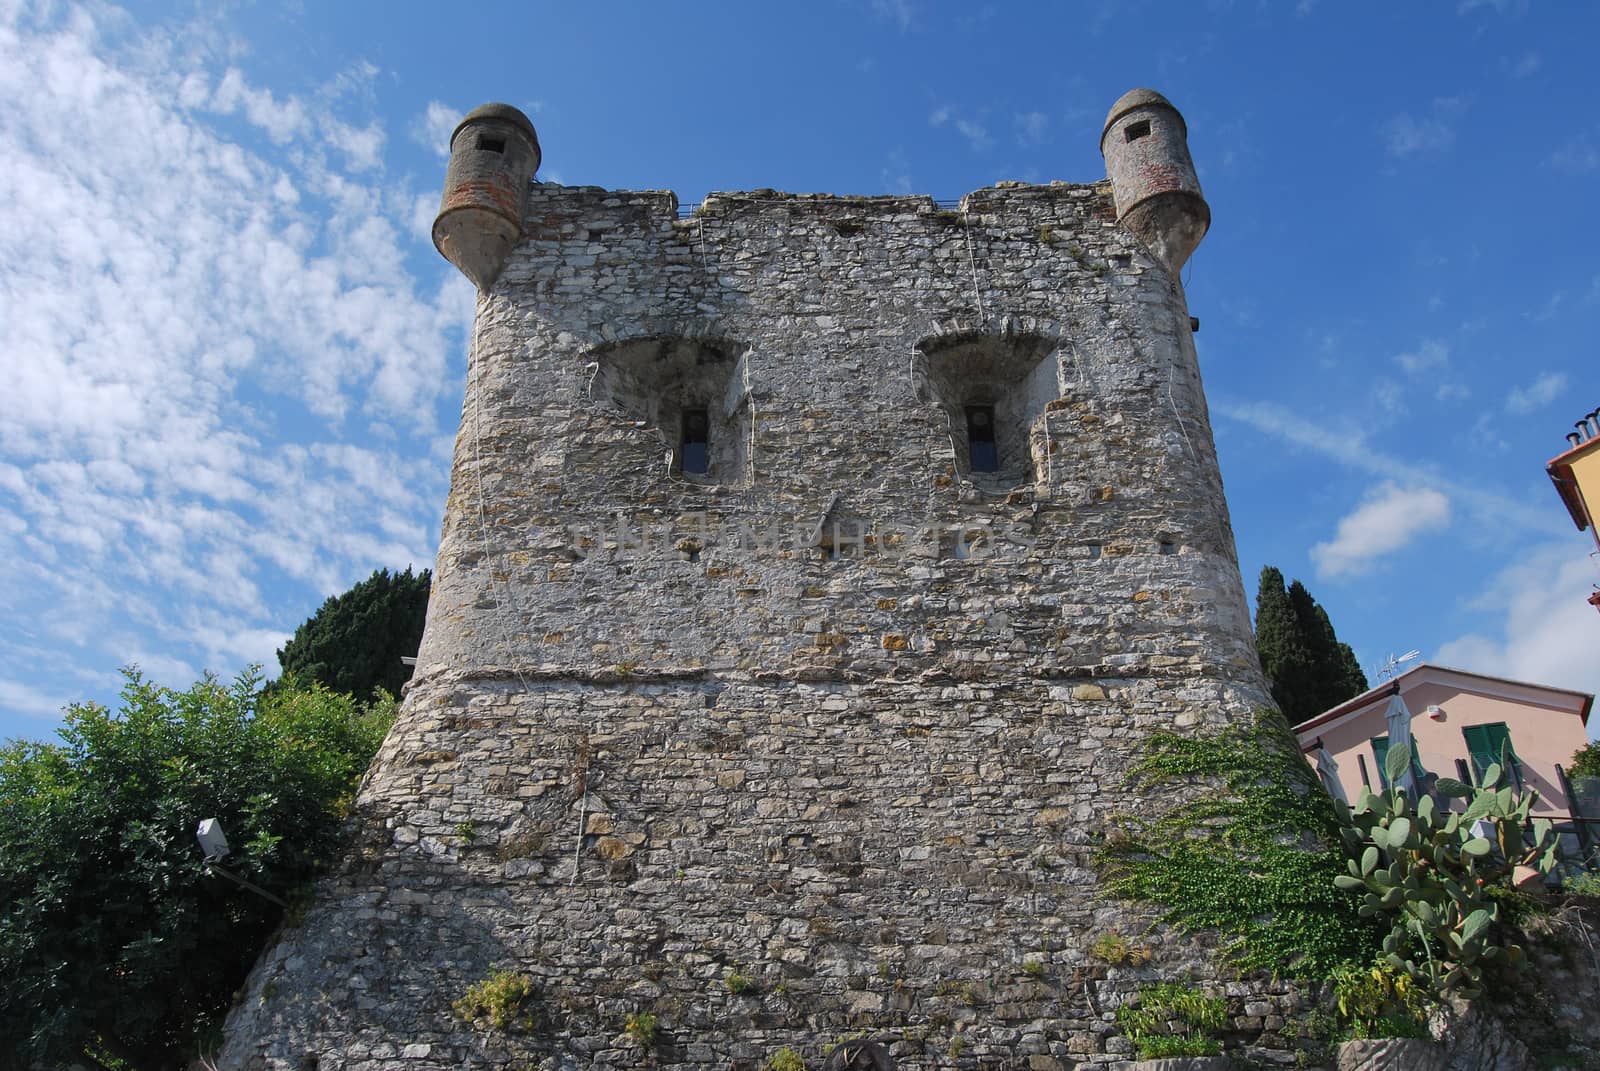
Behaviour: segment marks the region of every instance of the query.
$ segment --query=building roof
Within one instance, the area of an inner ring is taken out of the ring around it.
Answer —
[[[1589,516],[1571,468],[1574,461],[1600,447],[1600,437],[1592,436],[1565,451],[1547,463],[1546,471],[1578,529],[1583,530],[1589,527]]]
[[[1542,693],[1555,701],[1542,704],[1575,711],[1586,726],[1594,698],[1591,694],[1441,666],[1422,663],[1402,674],[1295,726],[1297,736],[1327,727],[1331,723],[1346,716],[1355,714],[1397,693],[1403,693],[1418,685],[1426,683],[1452,684],[1464,691],[1486,692],[1513,689]]]

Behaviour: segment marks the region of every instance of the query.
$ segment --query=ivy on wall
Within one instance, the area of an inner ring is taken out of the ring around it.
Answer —
[[[1370,962],[1381,944],[1381,927],[1358,915],[1358,899],[1333,887],[1333,877],[1345,869],[1334,805],[1299,752],[1287,723],[1276,712],[1263,711],[1251,723],[1193,737],[1162,731],[1150,736],[1129,775],[1153,812],[1123,816],[1120,828],[1107,836],[1098,853],[1110,895],[1160,905],[1162,921],[1184,930],[1216,929],[1227,941],[1226,960],[1240,971],[1266,969],[1283,976],[1321,980],[1341,964]]]

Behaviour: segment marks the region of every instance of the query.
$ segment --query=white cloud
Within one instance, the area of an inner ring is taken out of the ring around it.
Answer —
[[[1447,366],[1449,357],[1449,347],[1440,340],[1423,340],[1414,351],[1397,355],[1393,360],[1409,375],[1416,376]]]
[[[248,121],[264,130],[275,143],[284,144],[305,131],[310,123],[303,105],[298,100],[277,101],[270,90],[254,89],[246,84],[243,74],[236,68],[229,68],[208,101],[210,109],[225,115],[241,112]],[[198,82],[192,73],[181,83],[185,88],[181,95],[193,99],[193,88]]]
[[[1600,147],[1589,133],[1581,133],[1569,138],[1547,158],[1549,165],[1560,171],[1575,174],[1586,174],[1600,169]]]
[[[1528,51],[1512,59],[1508,60],[1506,65],[1512,77],[1519,78],[1529,77],[1538,72],[1542,66],[1542,59],[1539,53],[1532,51]]]
[[[1324,424],[1270,402],[1237,403],[1221,396],[1210,404],[1213,414],[1244,424],[1259,432],[1309,452],[1323,456],[1344,467],[1389,482],[1440,488],[1453,502],[1468,506],[1479,521],[1493,525],[1496,532],[1549,534],[1554,528],[1551,511],[1542,507],[1535,508],[1520,499],[1496,491],[1480,482],[1461,482],[1432,467],[1379,451],[1371,446],[1360,429],[1346,424]]]
[[[375,101],[378,76],[382,73],[380,68],[368,61],[359,61],[350,67],[339,72],[321,88],[320,95],[325,101],[332,102],[351,99],[369,103]]]
[[[325,115],[319,119],[319,126],[326,142],[343,153],[351,170],[355,172],[375,170],[381,166],[385,135],[383,129],[374,121],[359,128]]]
[[[1437,339],[1421,341],[1414,350],[1395,355],[1394,361],[1412,380],[1425,380],[1424,389],[1431,389],[1432,396],[1439,401],[1460,400],[1470,395],[1470,389],[1463,384],[1445,378],[1449,363],[1450,350],[1446,343]],[[1387,413],[1396,414],[1405,412],[1407,407],[1404,403],[1405,390],[1391,380],[1379,379],[1377,389],[1377,402]]]
[[[1467,15],[1477,10],[1488,9],[1502,16],[1517,17],[1526,13],[1528,6],[1527,0],[1460,0],[1457,11],[1461,15]]]
[[[965,119],[956,119],[955,124],[958,131],[966,138],[974,151],[981,151],[989,147],[992,142],[985,127],[976,121]]]
[[[1567,299],[1567,292],[1558,290],[1550,294],[1536,311],[1525,314],[1532,321],[1538,323],[1550,322],[1558,315]]]
[[[1538,545],[1520,554],[1517,561],[1503,570],[1470,602],[1471,608],[1490,611],[1500,620],[1497,630],[1466,633],[1443,644],[1431,660],[1444,665],[1592,693],[1600,692],[1600,661],[1594,654],[1600,647],[1600,613],[1586,601],[1600,575],[1584,546],[1587,536],[1573,531],[1570,542]]]
[[[1378,409],[1391,416],[1400,416],[1408,410],[1405,401],[1405,388],[1399,383],[1386,377],[1380,377],[1374,384],[1372,391],[1373,400]]]
[[[369,115],[345,110],[377,72],[365,64],[306,95],[257,87],[242,66],[210,63],[227,49],[192,48],[189,36],[133,35],[130,21],[109,9],[48,11],[0,25],[0,286],[0,319],[7,337],[7,409],[0,433],[0,551],[11,565],[0,632],[0,658],[15,667],[35,634],[69,645],[98,670],[137,660],[176,683],[207,665],[225,672],[270,655],[284,633],[329,595],[381,565],[429,564],[448,463],[432,449],[453,414],[470,287],[436,266],[417,205],[437,199],[386,174],[387,131]],[[18,673],[0,703],[37,711],[41,684]],[[419,286],[411,258],[422,257],[430,282]]]
[[[1354,511],[1340,520],[1333,540],[1315,545],[1310,554],[1320,576],[1333,577],[1356,574],[1367,571],[1377,559],[1400,550],[1420,536],[1446,527],[1450,519],[1450,501],[1443,493],[1428,487],[1407,488],[1388,482]]]
[[[950,123],[968,142],[973,151],[983,152],[993,144],[987,130],[980,122],[958,116],[948,107],[940,107],[930,114],[930,125],[937,127]]]
[[[1565,373],[1555,372],[1547,372],[1542,374],[1527,386],[1514,389],[1508,394],[1506,406],[1509,412],[1523,415],[1531,413],[1555,400],[1567,388],[1568,378]]]
[[[435,153],[440,160],[447,160],[449,156],[449,143],[451,135],[466,112],[433,99],[429,102],[423,114],[411,125],[411,136],[419,144]]]
[[[1383,129],[1386,152],[1392,157],[1400,157],[1422,152],[1440,151],[1449,148],[1454,142],[1454,130],[1440,120],[1430,118],[1418,119],[1409,114],[1402,114],[1392,118],[1385,123]]]
[[[0,709],[17,713],[28,717],[54,719],[69,702],[64,696],[48,694],[22,682],[0,678]]]
[[[1396,158],[1421,153],[1434,153],[1449,149],[1455,141],[1455,120],[1464,109],[1464,102],[1457,98],[1438,98],[1433,101],[1428,113],[1419,117],[1409,113],[1401,113],[1384,122],[1381,128],[1386,154]]]
[[[897,194],[909,194],[913,192],[913,183],[908,162],[903,151],[896,149],[889,154],[888,159],[880,173],[880,178],[885,189]]]
[[[1015,121],[1019,143],[1025,146],[1037,146],[1044,142],[1050,126],[1050,120],[1048,114],[1038,111],[1031,111],[1017,116]]]
[[[871,0],[870,7],[875,16],[894,22],[902,32],[911,28],[915,18],[915,9],[910,0]]]

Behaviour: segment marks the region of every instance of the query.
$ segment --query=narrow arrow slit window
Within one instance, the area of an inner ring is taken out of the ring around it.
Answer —
[[[966,409],[967,431],[971,472],[996,472],[999,468],[999,456],[995,435],[994,407],[990,406],[970,406]]]
[[[707,409],[686,409],[682,411],[680,452],[682,472],[694,474],[707,474],[709,463],[709,421]]]

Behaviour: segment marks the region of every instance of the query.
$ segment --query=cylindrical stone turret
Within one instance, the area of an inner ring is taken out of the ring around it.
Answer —
[[[1180,113],[1160,93],[1140,88],[1124,94],[1109,111],[1100,142],[1112,187],[1118,222],[1139,237],[1175,276],[1208,231],[1210,210],[1203,197],[1188,147],[1186,125]]]
[[[452,133],[448,170],[439,213],[432,227],[433,242],[439,251],[482,291],[493,284],[508,253],[523,237],[522,222],[531,182],[542,158],[535,127],[519,109],[503,103],[489,103],[473,109]]]

